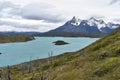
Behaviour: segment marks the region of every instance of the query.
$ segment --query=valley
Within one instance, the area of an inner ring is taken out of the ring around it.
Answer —
[[[53,80],[57,79],[58,80],[90,80],[88,79],[97,80],[111,80],[109,79],[115,80],[119,80],[120,78],[119,73],[120,75],[120,43],[120,28],[117,29],[108,35],[95,42],[90,45],[86,47],[81,50],[74,52],[65,53],[58,56],[53,57],[52,53],[48,53],[50,54],[49,58],[37,60],[32,61],[14,66],[11,66],[9,69],[11,73],[12,71],[11,78],[11,79],[15,80],[28,80],[32,79],[37,80],[44,80],[48,79]],[[4,75],[6,70],[9,68],[3,67],[5,68],[1,68],[2,74]],[[4,80],[4,78],[2,79]],[[19,79],[18,78],[19,76]]]

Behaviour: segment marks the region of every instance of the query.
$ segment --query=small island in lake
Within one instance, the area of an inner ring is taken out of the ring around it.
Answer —
[[[57,40],[59,41],[52,42],[56,44],[54,45],[63,45],[70,44],[61,40]]]

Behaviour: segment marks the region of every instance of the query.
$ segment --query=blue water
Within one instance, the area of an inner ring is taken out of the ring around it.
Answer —
[[[97,40],[99,39],[97,38],[87,38],[83,37],[73,38],[55,37],[36,37],[36,39],[32,41],[25,42],[11,43],[0,44],[0,51],[2,54],[0,56],[0,67],[6,66],[9,65],[13,65],[28,61],[29,61],[31,56],[32,60],[40,58],[44,58],[48,57],[48,52],[51,52],[52,51],[54,56],[57,55],[61,54],[65,52],[70,52],[79,50],[92,43],[96,41]],[[53,44],[52,42],[53,42],[58,40],[63,40],[66,42],[71,43],[67,45],[58,46]]]

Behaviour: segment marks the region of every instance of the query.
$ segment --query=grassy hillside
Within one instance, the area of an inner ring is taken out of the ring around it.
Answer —
[[[0,34],[0,43],[14,42],[23,42],[31,40],[35,39],[34,38],[34,37],[30,35],[18,34],[12,34],[8,35]]]
[[[6,73],[9,74],[12,80],[120,80],[120,28],[119,28],[108,35],[104,37],[96,42],[81,50],[76,52],[66,53],[63,54],[55,57],[50,56],[48,59],[44,59],[32,61],[18,65],[7,68],[1,68],[1,78],[4,80],[5,78],[3,77],[8,76]]]

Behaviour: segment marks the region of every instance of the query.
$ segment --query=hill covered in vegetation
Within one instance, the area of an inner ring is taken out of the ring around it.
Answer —
[[[4,43],[13,42],[25,42],[31,40],[35,39],[34,38],[34,37],[30,35],[20,34],[8,34],[10,35],[4,34],[0,34],[0,43]]]
[[[88,46],[81,50],[74,52],[69,53],[65,53],[61,55],[53,57],[53,53],[49,53],[49,58],[45,59],[36,60],[28,62],[18,65],[5,68],[1,68],[1,77],[3,80],[7,77],[11,78],[11,80],[119,80],[120,78],[120,28],[117,29],[108,35],[104,37],[92,44]]]
[[[101,37],[107,34],[99,33],[91,33],[77,32],[45,32],[47,33],[35,34],[35,36],[39,36],[43,37],[41,36],[46,37],[95,37],[93,38]]]

